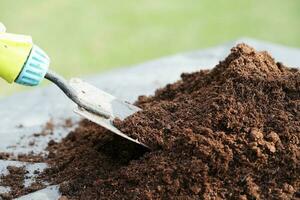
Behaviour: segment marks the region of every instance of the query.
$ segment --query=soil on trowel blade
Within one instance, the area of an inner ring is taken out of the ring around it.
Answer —
[[[231,49],[230,55],[211,70],[206,70],[188,74],[182,74],[181,80],[156,91],[155,95],[149,97],[141,96],[135,104],[143,109],[123,121],[115,120],[115,125],[123,132],[151,147],[151,151],[121,138],[86,120],[82,121],[77,129],[59,143],[52,141],[48,145],[49,155],[46,161],[52,166],[44,172],[40,178],[54,184],[59,184],[64,199],[242,199],[300,199],[300,74],[298,70],[286,67],[282,64],[277,62],[266,52],[258,52],[243,43]]]

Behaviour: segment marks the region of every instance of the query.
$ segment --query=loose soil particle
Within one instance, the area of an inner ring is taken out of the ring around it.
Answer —
[[[0,199],[12,199],[13,196],[19,196],[23,194],[25,175],[27,173],[24,167],[7,166],[8,174],[0,177],[0,185],[6,187],[10,187],[11,191],[8,193],[4,194],[0,194]]]
[[[254,199],[300,199],[300,74],[298,70],[289,68],[280,63],[276,63],[267,52],[258,52],[243,43],[231,49],[230,55],[211,70],[205,70],[189,74],[182,74],[181,80],[157,91],[153,97],[140,96],[136,104],[143,109],[123,121],[115,120],[114,124],[125,133],[152,147],[150,151],[118,137],[92,123],[85,120],[60,143],[50,142],[48,147],[49,155],[45,161],[51,165],[40,178],[59,185],[64,199]]]
[[[12,199],[17,197],[22,196],[35,191],[42,189],[46,187],[40,180],[38,180],[30,185],[29,187],[24,187],[25,179],[28,178],[26,174],[29,172],[25,169],[25,166],[19,167],[13,166],[9,166],[7,167],[8,173],[9,174],[0,176],[0,186],[9,187],[10,191],[6,193],[0,194],[0,200],[4,199],[4,200],[8,199]],[[35,174],[39,174],[40,172],[35,170]]]

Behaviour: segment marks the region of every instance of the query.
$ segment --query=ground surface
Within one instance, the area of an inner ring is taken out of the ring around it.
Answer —
[[[1,9],[0,20],[7,25],[9,32],[23,33],[32,35],[36,43],[45,48],[52,58],[52,68],[69,77],[75,75],[99,72],[115,67],[133,64],[170,54],[211,46],[242,36],[248,36],[292,46],[300,47],[300,35],[299,17],[300,2],[295,0],[288,0],[283,2],[278,0],[257,1],[259,0],[237,2],[233,0],[225,1],[218,0],[214,1],[207,0],[203,1],[192,0],[184,1],[177,0],[155,1],[96,1],[61,1],[57,0],[49,1],[38,1],[32,0],[15,2],[8,0],[1,0],[0,5]],[[0,85],[0,96],[9,94],[24,88],[15,86],[10,88],[1,80]]]
[[[76,130],[71,132],[60,142],[50,141],[47,148],[49,153],[46,159],[36,157],[38,162],[45,161],[51,166],[39,177],[54,184],[60,184],[60,192],[71,199],[132,199],[273,199],[300,199],[300,192],[299,109],[300,74],[298,70],[285,67],[282,63],[275,62],[268,53],[255,51],[247,45],[241,44],[231,49],[230,55],[211,70],[204,70],[190,74],[184,73],[181,80],[156,91],[153,97],[140,96],[137,105],[143,109],[123,121],[115,120],[115,125],[125,133],[152,147],[150,152],[143,148],[111,134],[93,123],[86,121],[81,122]],[[4,185],[12,186],[11,196],[17,196],[28,192],[21,187],[23,180],[18,178],[26,172],[20,168],[8,168],[9,174],[2,178]],[[49,122],[44,131],[37,137],[54,132],[54,124]],[[72,126],[72,121],[65,121],[65,126]],[[36,188],[41,188],[39,183],[29,190]],[[12,159],[5,155],[2,159]],[[27,156],[21,156],[23,161]]]

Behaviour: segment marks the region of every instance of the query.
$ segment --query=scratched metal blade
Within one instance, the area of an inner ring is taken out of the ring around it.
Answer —
[[[126,139],[136,143],[143,146],[147,147],[146,145],[128,136],[115,127],[112,122],[116,117],[122,120],[136,112],[142,109],[135,106],[124,101],[118,99],[110,94],[103,91],[79,79],[71,79],[70,84],[78,93],[80,99],[91,105],[101,112],[108,114],[111,118],[105,118],[96,114],[92,113],[80,108],[75,108],[74,112],[105,128],[118,135]]]
[[[111,116],[112,119],[117,118],[123,120],[127,117],[140,110],[142,110],[141,109],[127,102],[118,99],[112,95],[99,89],[92,85],[88,83],[83,81],[80,79],[75,78],[70,80],[70,84],[78,93],[79,98],[83,101],[91,105],[98,110],[107,114]]]

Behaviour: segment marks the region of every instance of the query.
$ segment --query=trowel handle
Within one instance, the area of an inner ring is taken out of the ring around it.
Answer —
[[[49,68],[50,60],[46,53],[37,46],[33,44],[31,36],[20,35],[3,32],[6,30],[1,22],[0,24],[0,77],[4,79],[9,83],[15,82],[24,85],[31,86],[35,86],[39,84],[44,77]]]
[[[0,21],[0,77],[4,79],[10,83],[15,82],[24,85],[31,86],[35,86],[39,84],[41,80],[45,78],[49,80],[55,84],[74,102],[80,107],[88,111],[95,113],[109,119],[110,116],[105,113],[100,112],[97,108],[87,102],[85,102],[79,98],[78,94],[69,84],[63,77],[53,72],[48,70],[50,64],[50,60],[46,53],[41,49],[38,46],[34,45],[30,36],[19,35],[6,33],[6,29]]]

